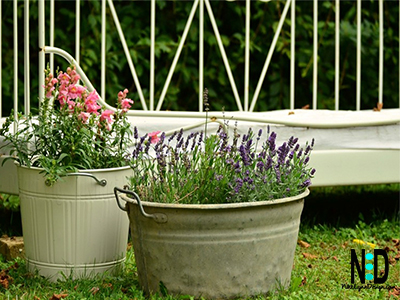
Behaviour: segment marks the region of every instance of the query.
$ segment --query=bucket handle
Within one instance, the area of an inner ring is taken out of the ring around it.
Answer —
[[[159,213],[149,214],[145,212],[141,201],[140,198],[135,192],[123,189],[116,187],[114,187],[114,193],[116,198],[117,204],[120,209],[124,211],[128,211],[126,209],[121,203],[117,192],[120,192],[132,196],[137,202],[132,201],[128,198],[120,198],[123,200],[130,203],[137,204],[138,204],[141,213],[144,217],[153,219],[155,222],[160,223],[166,223],[167,221],[167,217],[165,214]]]
[[[97,177],[92,174],[88,173],[82,173],[78,172],[80,173],[67,173],[66,176],[81,176],[90,177],[94,179],[99,185],[103,186],[103,187],[107,185],[107,180],[105,179],[101,179],[101,180],[97,178]],[[46,180],[45,183],[47,186],[51,186],[51,182],[48,180]]]

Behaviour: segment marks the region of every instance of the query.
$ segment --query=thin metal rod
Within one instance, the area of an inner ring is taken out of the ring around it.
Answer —
[[[15,0],[13,2],[13,31],[14,39],[13,43],[14,49],[13,47],[14,63],[14,107],[13,105],[14,111],[14,115],[15,119],[17,118],[18,110],[18,13],[17,6],[18,2],[19,1]],[[14,129],[16,129],[16,123],[14,123]]]
[[[0,118],[2,118],[2,50],[1,48],[3,47],[0,47]],[[0,41],[2,41],[2,22],[0,22]],[[0,19],[2,19],[2,1],[0,1]]]
[[[165,83],[159,99],[157,104],[156,111],[160,111],[167,91],[171,80],[182,50],[194,16],[198,5],[200,0],[196,0],[193,4],[188,20],[186,24],[180,41],[174,58]],[[199,91],[199,94],[202,94],[203,91]]]
[[[292,0],[291,7],[291,30],[290,61],[290,109],[293,110],[295,106],[295,12],[296,4],[295,0]]]
[[[44,98],[44,90],[43,88],[45,80],[44,76],[45,62],[45,54],[43,50],[45,46],[45,19],[44,4],[44,0],[39,0],[38,3],[38,26],[39,30],[38,35],[38,40],[39,48],[40,50],[38,60],[39,58],[38,76],[39,88],[38,86],[39,92],[38,90],[39,100],[39,108],[41,104],[41,102]]]
[[[399,53],[399,60],[398,58],[399,64],[399,85],[398,83],[399,89],[399,109],[400,107],[400,51],[398,51]],[[400,0],[399,1],[399,19],[398,17],[399,23],[399,50],[400,48]]]
[[[244,110],[248,112],[249,106],[249,84],[250,62],[250,12],[250,0],[246,0],[246,8],[245,39],[245,72],[244,93]]]
[[[108,0],[109,7],[117,30],[123,47],[126,58],[132,74],[137,91],[143,108],[144,110],[148,110],[148,109],[142,90],[132,59],[125,39],[124,34],[121,27],[118,16],[117,14],[112,0]]]
[[[50,46],[54,46],[54,36],[55,16],[55,0],[51,0],[50,3],[50,17],[49,36],[49,44]],[[49,63],[51,73],[55,74],[54,73],[55,69],[54,68],[54,54],[50,54]]]
[[[228,60],[221,38],[216,21],[215,20],[211,6],[209,2],[209,0],[204,0],[214,32],[221,54],[227,73],[233,92],[236,102],[239,111],[243,111],[243,109],[238,92],[236,86],[230,67]]]
[[[340,91],[339,87],[340,83],[340,34],[340,0],[336,0],[335,3],[336,10],[335,17],[335,110],[339,110],[339,96]]]
[[[150,110],[153,111],[154,109],[154,99],[155,77],[155,29],[156,8],[156,4],[155,0],[151,0],[151,14],[150,18],[151,22],[150,27],[151,31],[150,32],[150,38],[151,42],[150,47],[150,92],[149,98],[150,96],[149,102]]]
[[[29,0],[25,0],[24,3],[24,111],[25,115],[28,115],[30,111],[30,63],[29,40]]]
[[[318,0],[314,0],[313,19],[313,51],[313,102],[312,107],[315,111],[317,109],[318,87]]]
[[[383,0],[379,0],[379,94],[378,101],[381,105],[383,102],[383,83],[384,57],[384,28],[383,30],[384,24],[384,17]]]
[[[289,8],[291,3],[291,0],[287,0],[283,11],[276,31],[269,50],[263,69],[261,74],[254,94],[252,100],[251,105],[249,111],[251,112],[253,111],[263,84],[269,65],[279,36],[286,17]]]
[[[102,0],[102,13],[101,18],[102,22],[101,27],[101,95],[102,99],[105,99],[106,87],[105,78],[106,80],[106,0]]]
[[[198,98],[199,108],[199,112],[203,112],[203,101],[204,79],[204,0],[200,0],[199,5],[199,89]]]
[[[356,52],[357,50],[356,67],[356,110],[358,111],[360,110],[361,88],[361,0],[357,0],[357,47]]]
[[[78,63],[80,62],[80,0],[76,0],[76,8],[75,27],[75,58]]]

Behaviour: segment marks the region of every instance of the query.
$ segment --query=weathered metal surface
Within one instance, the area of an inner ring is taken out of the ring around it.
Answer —
[[[273,201],[215,205],[179,205],[142,202],[147,214],[161,213],[167,215],[167,222],[160,223],[142,215],[137,204],[127,203],[134,249],[140,284],[147,293],[158,292],[160,284],[165,286],[170,294],[186,294],[211,298],[228,298],[253,295],[267,292],[281,284],[285,287],[289,286],[304,197],[310,193],[307,191],[299,196]]]

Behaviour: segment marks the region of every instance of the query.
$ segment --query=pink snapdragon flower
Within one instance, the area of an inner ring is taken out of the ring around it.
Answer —
[[[55,90],[55,87],[54,86],[50,87],[49,86],[45,87],[45,93],[46,93],[45,97],[47,98],[51,98],[54,90]]]
[[[59,80],[61,85],[68,85],[70,83],[71,77],[66,73],[60,72],[58,76],[58,80]]]
[[[98,110],[102,107],[97,104],[97,101],[99,98],[96,92],[97,91],[93,91],[86,97],[85,102],[85,104],[87,112],[91,113],[95,113],[96,115],[100,114],[98,112]]]
[[[76,105],[75,101],[69,100],[67,101],[68,107],[68,109],[71,114],[74,112],[75,105]]]
[[[77,84],[77,83],[80,79],[81,78],[79,74],[77,73],[75,69],[70,72],[71,81],[73,84]]]
[[[82,123],[86,123],[90,116],[90,113],[86,112],[82,112],[78,115],[78,119],[82,121]]]
[[[68,97],[71,99],[82,98],[82,93],[85,89],[81,86],[73,84],[68,86]]]
[[[59,81],[55,78],[52,77],[54,76],[50,73],[45,79],[45,84],[43,87],[45,90],[45,94],[46,98],[51,98],[53,94],[54,89],[55,91],[55,86],[58,82]]]
[[[118,102],[120,102],[125,98],[126,98],[127,95],[129,91],[127,90],[129,89],[124,89],[124,91],[120,91],[118,94]]]
[[[110,125],[113,121],[111,117],[113,114],[114,116],[114,112],[111,110],[110,110],[107,109],[103,111],[100,117],[100,121],[107,121]]]
[[[123,112],[127,112],[131,106],[134,102],[133,100],[126,98],[121,100],[121,107]]]
[[[150,138],[150,142],[153,144],[157,143],[160,139],[161,138],[157,135],[162,131],[156,131],[154,132],[148,133],[148,135]]]

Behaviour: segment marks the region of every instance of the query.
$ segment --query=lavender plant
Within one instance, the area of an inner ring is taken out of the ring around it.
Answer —
[[[195,204],[210,204],[269,200],[298,195],[311,185],[311,180],[315,172],[308,164],[314,144],[314,140],[302,148],[294,136],[277,148],[276,142],[277,134],[268,130],[265,140],[262,140],[263,134],[261,129],[255,134],[251,128],[242,138],[237,132],[236,125],[233,131],[233,137],[230,138],[221,125],[216,134],[207,137],[201,132],[192,133],[185,138],[182,130],[167,138],[163,132],[156,141],[153,136],[140,136],[135,128],[134,137],[136,144],[132,154],[132,165],[135,175],[129,178],[130,189],[134,191],[145,201],[168,203]],[[257,152],[258,145],[262,145],[261,151]]]

